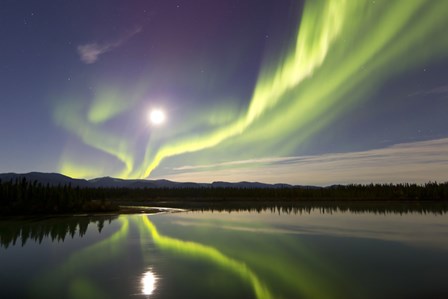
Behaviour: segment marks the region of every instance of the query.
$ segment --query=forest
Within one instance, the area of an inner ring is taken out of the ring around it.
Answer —
[[[101,190],[97,190],[85,188],[73,187],[70,185],[60,185],[56,186],[44,185],[35,181],[31,182],[23,178],[0,183],[0,215],[12,215],[21,214],[25,215],[44,214],[62,214],[86,212],[99,212],[118,211],[118,206],[105,199],[105,193]]]
[[[24,178],[13,180],[0,183],[0,215],[31,214],[61,214],[86,212],[90,213],[101,212],[114,212],[119,211],[119,205],[135,205],[160,206],[186,208],[206,208],[216,206],[224,208],[242,204],[255,207],[260,204],[281,203],[285,204],[305,202],[338,202],[343,201],[366,202],[403,202],[407,201],[418,202],[446,202],[448,198],[448,182],[442,183],[430,182],[423,185],[411,184],[380,184],[358,185],[336,185],[328,187],[296,187],[274,188],[225,188],[219,187],[183,188],[87,188],[73,187],[69,184],[56,186],[44,185],[36,181],[28,181]]]

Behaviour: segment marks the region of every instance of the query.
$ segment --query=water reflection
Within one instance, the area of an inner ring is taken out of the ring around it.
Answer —
[[[160,247],[162,250],[166,250],[192,258],[197,258],[211,261],[217,265],[237,275],[250,285],[258,299],[268,299],[273,298],[268,288],[259,278],[245,263],[229,257],[224,254],[216,248],[194,242],[181,240],[165,236],[159,233],[155,226],[148,217],[143,217],[141,222],[146,229],[146,232],[150,234],[156,245]]]
[[[94,244],[73,253],[62,263],[55,268],[40,275],[33,284],[32,294],[43,294],[47,297],[53,297],[57,294],[68,292],[71,298],[108,298],[106,291],[93,279],[89,279],[88,273],[95,268],[111,262],[118,263],[117,258],[125,253],[124,249],[126,245],[125,239],[129,234],[129,222],[133,222],[140,230],[140,244],[145,244],[146,240],[151,239],[160,249],[194,259],[201,259],[209,261],[239,277],[252,288],[256,298],[263,299],[273,298],[265,283],[261,281],[254,271],[249,268],[245,263],[225,255],[216,248],[189,241],[185,241],[165,236],[159,233],[157,229],[148,216],[120,216],[121,228],[110,236]],[[152,295],[157,285],[158,278],[151,269],[144,273],[140,280],[141,288],[140,294],[147,296]],[[51,289],[47,289],[49,285],[55,286]]]
[[[75,217],[71,216],[69,217],[39,218],[31,218],[24,220],[15,220],[13,219],[0,221],[0,245],[5,248],[20,242],[22,247],[30,240],[40,244],[44,238],[50,238],[52,241],[63,242],[68,235],[73,239],[76,235],[80,237],[84,236],[90,223],[96,225],[99,232],[103,230],[105,224],[109,224],[118,216],[103,216],[99,217],[95,216],[83,216]]]
[[[57,294],[64,293],[70,294],[70,298],[109,298],[106,294],[106,290],[97,283],[99,277],[93,278],[89,277],[89,272],[98,267],[114,262],[114,258],[116,259],[124,253],[126,244],[125,240],[129,231],[129,220],[125,217],[121,216],[117,219],[120,224],[118,230],[108,237],[100,240],[91,245],[87,246],[72,253],[62,262],[55,267],[39,275],[33,283],[31,289],[32,297],[36,297],[35,294],[39,294],[39,297],[54,298]],[[48,288],[51,284],[52,288]],[[83,220],[90,220],[88,218]]]
[[[142,294],[147,295],[147,296],[152,295],[156,287],[157,283],[157,278],[155,274],[150,270],[148,270],[148,271],[144,273],[142,278],[141,281],[142,290]]]
[[[256,204],[252,203],[224,204],[220,205],[216,204],[206,207],[196,208],[192,207],[191,210],[197,212],[250,212],[263,213],[268,212],[287,215],[292,214],[310,214],[314,213],[325,214],[344,213],[351,214],[396,215],[417,214],[444,215],[448,213],[448,203],[402,202],[394,202],[389,204],[369,202],[335,203],[327,202],[309,202],[307,203],[288,203],[278,204],[260,203]],[[53,241],[63,242],[68,235],[72,238],[76,236],[84,237],[90,223],[96,225],[99,232],[101,232],[105,224],[110,224],[112,220],[117,219],[118,216],[80,216],[76,217],[32,218],[24,220],[0,220],[0,246],[6,248],[19,242],[23,246],[30,240],[40,244],[44,238],[49,238]]]
[[[306,201],[302,202],[284,202],[280,203],[262,202],[237,202],[215,203],[206,203],[201,206],[189,206],[188,208],[193,211],[211,212],[215,211],[220,212],[253,212],[260,213],[269,212],[281,214],[308,214],[316,212],[323,214],[331,214],[337,212],[355,214],[396,214],[403,215],[412,213],[425,214],[442,215],[448,213],[448,202],[424,202],[420,201],[412,202],[399,201],[383,202],[373,202],[363,201],[349,202],[345,201],[337,202],[315,201]]]
[[[53,298],[125,298],[131,294],[153,298],[176,298],[188,296],[192,298],[207,298],[208,292],[216,292],[216,298],[302,298],[319,299],[392,297],[390,290],[398,289],[404,299],[409,281],[421,283],[420,295],[427,289],[446,290],[439,278],[448,264],[446,238],[442,238],[448,230],[446,218],[446,210],[442,204],[438,209],[431,205],[411,204],[407,206],[343,205],[330,205],[322,203],[316,206],[302,205],[286,207],[267,207],[254,213],[241,208],[223,210],[233,213],[193,212],[153,216],[143,215],[124,215],[111,222],[115,217],[77,217],[0,221],[0,240],[6,249],[0,257],[2,269],[16,269],[13,261],[5,268],[5,262],[14,250],[21,254],[31,247],[29,261],[41,259],[39,255],[31,252],[46,246],[50,258],[42,261],[41,268],[27,269],[33,274],[21,273],[21,283],[30,292],[12,297]],[[0,297],[4,298],[5,291],[0,270]],[[405,282],[387,283],[400,276],[407,277]],[[419,276],[423,269],[430,279],[423,279]],[[381,295],[375,297],[377,285],[381,286]],[[54,259],[52,254],[61,251],[65,252]],[[43,237],[54,242],[42,242]],[[96,230],[103,231],[101,235],[95,234]],[[24,259],[18,255],[17,263]],[[26,240],[36,240],[34,244]],[[85,237],[81,242],[78,237]]]

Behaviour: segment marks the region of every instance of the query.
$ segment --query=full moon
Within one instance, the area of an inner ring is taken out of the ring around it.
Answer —
[[[154,109],[149,112],[149,122],[154,125],[160,125],[165,122],[166,117],[164,111],[163,111],[160,109]]]

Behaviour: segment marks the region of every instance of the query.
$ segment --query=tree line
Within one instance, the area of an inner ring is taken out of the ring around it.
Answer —
[[[107,201],[105,196],[98,190],[84,188],[74,187],[67,185],[50,186],[49,184],[44,185],[36,181],[31,182],[22,177],[18,179],[5,182],[0,182],[0,215],[23,214],[57,214],[83,212],[93,212],[114,211],[118,210],[118,206]]]
[[[365,201],[448,201],[448,182],[444,183],[430,182],[423,185],[411,184],[397,184],[339,185],[327,187],[299,187],[265,188],[245,188],[223,187],[183,188],[153,188],[131,189],[123,188],[109,189],[104,189],[102,194],[108,194],[116,200],[123,200],[123,204],[130,201],[140,201],[171,202],[179,200],[181,201],[198,202],[205,201],[209,202],[246,201],[271,201],[275,202],[284,201],[338,201],[342,200]]]
[[[239,202],[271,202],[336,201],[448,201],[448,182],[442,183],[430,182],[423,185],[411,184],[399,184],[337,185],[323,188],[315,187],[256,188],[209,187],[193,188],[83,188],[66,185],[51,186],[48,184],[44,185],[36,181],[27,181],[24,177],[12,181],[0,182],[0,214],[4,215],[13,214],[30,214],[117,211],[119,205],[133,205],[138,204],[180,207],[197,206],[213,204],[229,204]]]

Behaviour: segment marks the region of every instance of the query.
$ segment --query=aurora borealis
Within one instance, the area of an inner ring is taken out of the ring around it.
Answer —
[[[107,176],[126,178],[168,178],[173,180],[210,181],[214,180],[280,182],[307,184],[390,182],[445,180],[448,169],[448,39],[448,2],[443,0],[307,1],[199,1],[83,1],[73,4],[68,1],[37,3],[30,1],[7,1],[0,13],[3,24],[0,35],[6,45],[0,54],[2,91],[1,130],[4,142],[0,148],[0,172],[49,171],[80,178]],[[147,116],[152,109],[163,109],[166,114],[166,121],[158,127],[148,123]]]

